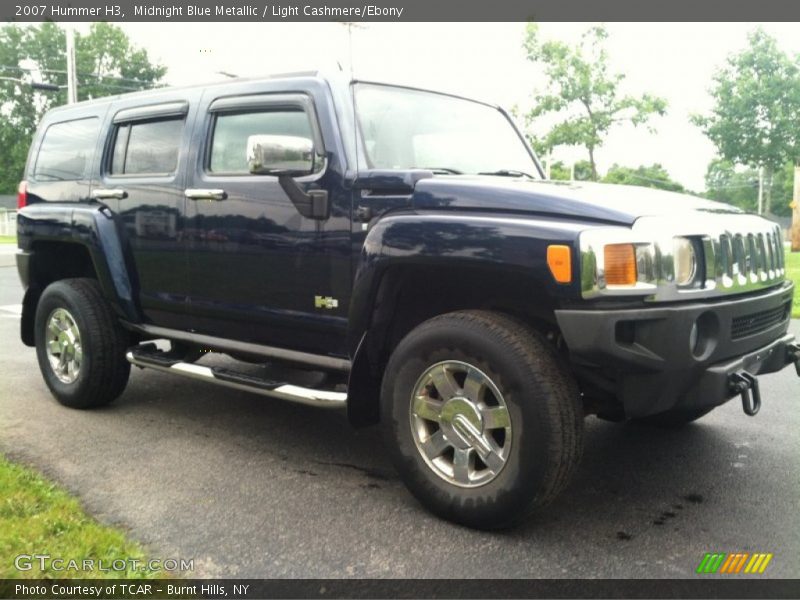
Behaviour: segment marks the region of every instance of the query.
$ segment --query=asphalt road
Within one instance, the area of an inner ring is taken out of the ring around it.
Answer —
[[[109,408],[85,412],[63,408],[51,398],[38,372],[34,351],[20,343],[14,307],[22,297],[14,268],[0,269],[0,452],[34,466],[73,491],[99,520],[123,526],[157,556],[195,559],[195,576],[271,577],[691,577],[706,551],[775,553],[764,577],[798,577],[800,570],[800,381],[792,369],[760,379],[765,402],[757,418],[745,417],[738,402],[730,402],[696,424],[675,433],[587,419],[586,453],[577,477],[557,503],[519,529],[502,533],[477,532],[441,521],[425,512],[406,491],[390,466],[376,430],[353,431],[343,415],[288,404],[150,371],[135,370],[125,394]],[[791,328],[800,337],[800,322],[794,321]]]

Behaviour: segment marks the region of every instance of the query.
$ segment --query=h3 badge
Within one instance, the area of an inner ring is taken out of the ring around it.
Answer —
[[[338,308],[338,299],[332,297],[314,296],[314,304],[315,308],[330,309]]]

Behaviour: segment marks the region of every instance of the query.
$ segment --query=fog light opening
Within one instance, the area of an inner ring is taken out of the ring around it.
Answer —
[[[699,338],[699,329],[697,321],[695,321],[692,326],[690,333],[689,340],[689,346],[691,351],[693,355],[698,355],[697,349]]]
[[[719,322],[717,316],[711,312],[703,312],[696,320],[693,324],[689,336],[689,348],[691,353],[696,359],[700,360],[708,358],[716,347],[719,333]]]

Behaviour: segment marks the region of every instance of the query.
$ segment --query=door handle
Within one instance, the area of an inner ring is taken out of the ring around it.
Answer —
[[[100,188],[93,190],[91,194],[94,199],[102,200],[109,199],[124,199],[128,197],[128,193],[124,190],[120,188],[114,188],[110,189],[104,188]]]
[[[227,199],[227,193],[221,189],[186,189],[184,193],[186,198],[193,200],[214,200],[221,201]]]

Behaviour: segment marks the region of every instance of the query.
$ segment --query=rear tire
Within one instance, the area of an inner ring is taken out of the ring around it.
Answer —
[[[485,311],[459,311],[432,318],[411,331],[394,350],[386,369],[381,392],[382,427],[393,461],[412,494],[426,507],[443,518],[477,528],[492,529],[508,527],[554,499],[568,483],[579,462],[583,445],[583,416],[577,385],[542,335],[524,323],[502,314]]]
[[[55,398],[65,406],[82,409],[103,406],[114,400],[125,390],[131,367],[125,358],[125,352],[129,344],[128,334],[122,327],[103,296],[98,281],[91,279],[78,278],[55,281],[45,289],[38,303],[35,319],[35,339],[38,362],[46,384]]]
[[[672,410],[642,418],[634,419],[635,422],[649,426],[668,429],[675,429],[680,428],[701,418],[713,410],[716,407],[683,410]]]

